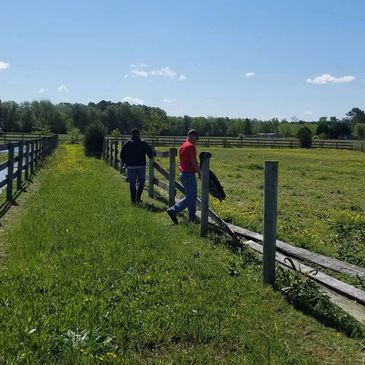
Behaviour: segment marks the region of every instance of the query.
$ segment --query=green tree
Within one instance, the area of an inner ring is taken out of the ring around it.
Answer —
[[[303,148],[310,148],[312,144],[312,133],[310,129],[308,127],[304,126],[305,127],[301,127],[298,131],[297,136],[299,139],[300,147]]]
[[[365,123],[357,123],[355,126],[355,132],[357,137],[361,139],[365,139]]]

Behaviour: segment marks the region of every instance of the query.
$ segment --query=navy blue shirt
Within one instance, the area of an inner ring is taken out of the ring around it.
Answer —
[[[144,141],[139,138],[131,138],[130,140],[126,141],[123,145],[121,152],[121,159],[128,167],[133,166],[146,166],[146,154],[150,158],[152,158],[152,148]]]

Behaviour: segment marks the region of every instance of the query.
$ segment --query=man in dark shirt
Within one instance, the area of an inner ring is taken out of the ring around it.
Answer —
[[[185,192],[184,198],[168,209],[167,212],[173,222],[177,224],[178,223],[177,214],[186,208],[188,208],[188,215],[189,221],[196,222],[196,216],[197,182],[195,173],[200,174],[200,170],[196,155],[196,145],[198,138],[198,134],[196,130],[190,130],[184,143],[180,147],[179,152],[180,162],[179,166],[180,178],[183,184]]]
[[[131,130],[131,139],[124,143],[121,152],[121,158],[122,162],[126,165],[127,169],[130,191],[131,201],[133,204],[141,202],[141,198],[144,187],[146,171],[146,155],[151,159],[153,154],[152,149],[146,142],[141,140],[139,134],[139,130],[135,128]]]

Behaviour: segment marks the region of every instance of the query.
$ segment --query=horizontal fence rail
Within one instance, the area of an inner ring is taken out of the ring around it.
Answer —
[[[0,163],[0,190],[6,187],[6,201],[12,201],[13,195],[14,181],[16,184],[16,189],[21,189],[22,183],[25,179],[29,179],[39,165],[40,161],[44,159],[48,155],[58,146],[58,135],[54,135],[45,137],[19,140],[5,143],[1,142],[0,147],[0,157],[5,156],[7,157],[7,161]]]
[[[267,138],[245,138],[223,137],[199,137],[199,145],[206,147],[219,147],[228,148],[251,147],[274,148],[300,148],[299,139]],[[365,152],[365,143],[356,141],[334,140],[312,140],[312,148],[335,149],[351,150]],[[143,139],[147,142],[157,147],[161,146],[166,147],[177,147],[187,138],[184,136],[144,136]],[[131,137],[123,135],[118,137],[107,136],[107,140],[118,140],[123,143]]]

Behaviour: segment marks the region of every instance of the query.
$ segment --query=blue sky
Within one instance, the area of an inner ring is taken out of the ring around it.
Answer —
[[[88,0],[4,1],[0,1],[0,99],[18,101],[48,99],[52,101],[87,102],[105,100],[120,101],[124,100],[163,108],[171,115],[253,117],[266,119],[276,117],[289,119],[294,116],[307,120],[315,120],[322,116],[343,116],[353,107],[365,108],[365,2],[361,0],[309,0],[201,1],[197,0],[171,1],[154,0],[144,1]]]

